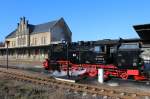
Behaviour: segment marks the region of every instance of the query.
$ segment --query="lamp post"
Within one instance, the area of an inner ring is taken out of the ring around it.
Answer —
[[[80,48],[82,44],[82,41],[79,41],[78,45],[78,49],[79,53],[78,52],[79,56],[79,63],[81,66],[81,49]]]
[[[66,40],[62,40],[62,42],[65,46],[66,52],[67,66],[67,74],[68,78],[70,78],[69,71],[69,55],[68,51],[69,49],[68,48],[69,46],[67,41]]]
[[[67,61],[67,74],[68,78],[70,78],[69,71],[69,62],[68,49],[68,42],[66,42],[66,49]]]
[[[7,58],[7,70],[8,68],[8,45],[9,41],[6,41],[6,46],[7,46],[6,50]]]

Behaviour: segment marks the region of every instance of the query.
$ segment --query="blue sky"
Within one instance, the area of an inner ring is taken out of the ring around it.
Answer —
[[[7,35],[16,28],[17,24],[18,23],[21,16],[25,16],[29,21],[30,24],[38,24],[58,19],[61,17],[63,17],[69,26],[73,34],[72,37],[73,41],[86,40],[112,39],[115,39],[120,37],[125,38],[134,38],[138,37],[132,26],[138,24],[143,24],[150,23],[150,15],[149,10],[150,8],[149,3],[150,5],[150,0],[1,0],[0,3],[0,41],[4,40],[6,35]]]

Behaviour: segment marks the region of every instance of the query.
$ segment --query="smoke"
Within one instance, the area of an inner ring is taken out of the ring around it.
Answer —
[[[81,69],[83,70],[79,70],[69,71],[69,75],[74,76],[78,76],[82,74],[86,73],[86,69]],[[67,71],[63,71],[59,72],[60,71],[54,71],[52,74],[52,76],[59,77],[67,76]]]

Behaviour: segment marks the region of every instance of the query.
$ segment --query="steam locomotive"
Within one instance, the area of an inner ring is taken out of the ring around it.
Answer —
[[[64,72],[69,76],[73,74],[76,74],[77,76],[96,77],[98,74],[98,69],[104,69],[104,78],[107,79],[114,77],[125,79],[132,78],[135,80],[144,80],[148,79],[148,74],[146,69],[145,71],[144,63],[143,59],[140,56],[142,51],[141,48],[141,44],[138,42],[127,42],[127,43],[120,40],[119,41],[113,40],[104,40],[100,41],[85,41],[87,42],[82,41],[76,42],[66,43],[66,42],[58,44],[51,44],[49,48],[48,57],[43,63],[45,69],[54,71],[56,70],[60,72]]]

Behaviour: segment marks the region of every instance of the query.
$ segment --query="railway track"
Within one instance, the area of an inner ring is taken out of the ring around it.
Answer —
[[[0,73],[6,74],[5,76],[8,78],[17,80],[25,82],[28,82],[41,85],[45,85],[51,87],[58,87],[63,89],[67,89],[77,92],[85,92],[89,94],[99,95],[101,96],[110,97],[114,99],[133,99],[131,98],[138,99],[149,99],[150,97],[150,93],[146,92],[148,93],[142,92],[129,92],[121,90],[114,89],[108,88],[100,88],[97,86],[88,85],[84,84],[80,84],[67,82],[59,81],[52,78],[48,78],[38,77],[36,75],[32,75],[25,73],[20,72],[19,70],[9,69],[7,70],[3,68],[0,68]]]

